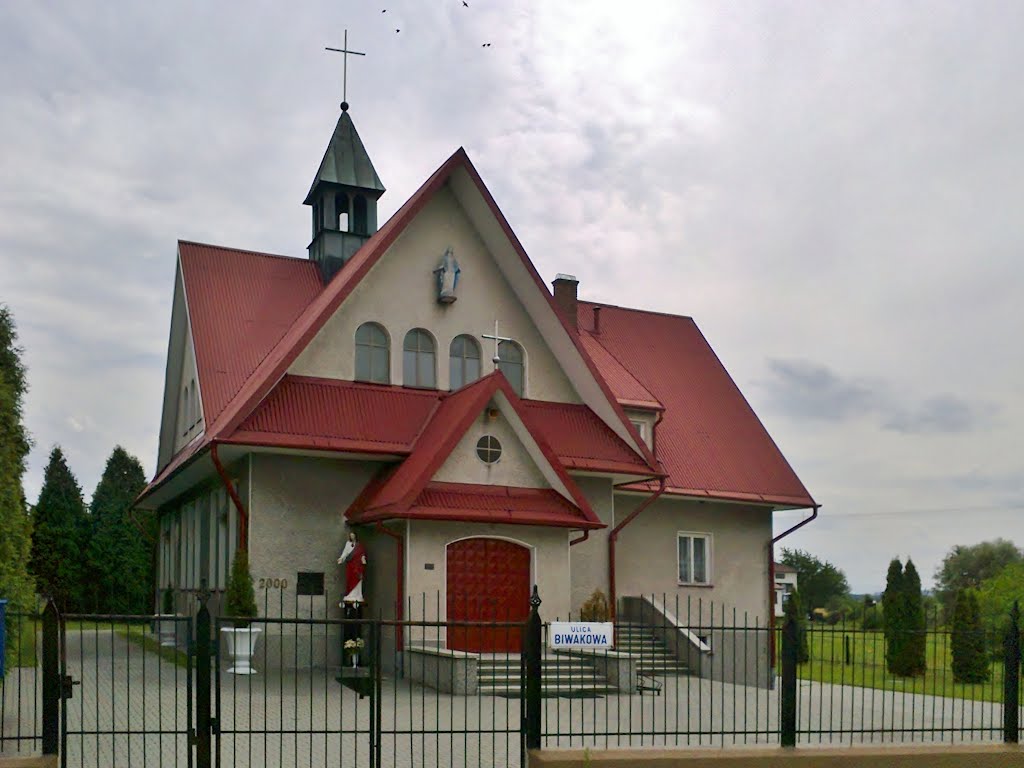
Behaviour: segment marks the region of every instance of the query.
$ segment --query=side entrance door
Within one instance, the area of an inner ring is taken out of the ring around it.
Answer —
[[[524,623],[529,616],[529,600],[531,584],[531,554],[527,547],[504,540],[491,538],[471,538],[450,543],[447,548],[446,565],[447,621],[455,621]],[[522,645],[521,628],[502,625],[498,627],[448,627],[448,645],[449,649],[476,652],[520,652]]]

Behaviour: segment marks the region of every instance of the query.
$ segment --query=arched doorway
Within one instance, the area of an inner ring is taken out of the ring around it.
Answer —
[[[447,546],[446,566],[447,617],[449,621],[525,622],[528,617],[531,580],[531,554],[528,547],[505,540],[480,537],[453,542]],[[521,630],[516,627],[477,628],[473,627],[448,627],[447,637],[449,649],[476,652],[519,652],[521,648]]]

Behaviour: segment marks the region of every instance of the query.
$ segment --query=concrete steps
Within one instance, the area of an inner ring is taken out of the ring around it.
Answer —
[[[653,677],[682,675],[689,674],[689,670],[685,663],[679,661],[646,625],[630,622],[616,623],[615,650],[621,653],[629,654],[637,659],[637,670],[639,674]]]
[[[581,659],[551,655],[542,658],[542,693],[549,695],[603,694],[613,691],[606,679],[598,675],[592,665]],[[521,669],[519,655],[508,657],[481,657],[478,662],[478,689],[482,695],[519,695],[521,691]]]

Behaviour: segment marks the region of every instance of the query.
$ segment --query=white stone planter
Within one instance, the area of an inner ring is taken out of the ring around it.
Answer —
[[[228,670],[230,674],[249,675],[256,674],[256,670],[250,665],[257,641],[262,629],[250,627],[246,628],[238,628],[222,627],[221,632],[227,643],[227,650],[232,663]]]
[[[168,647],[172,647],[176,645],[176,629],[177,627],[176,614],[158,614],[156,617],[156,630],[161,646]]]

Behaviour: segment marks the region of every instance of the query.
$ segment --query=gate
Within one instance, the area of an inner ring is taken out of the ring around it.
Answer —
[[[196,616],[61,615],[51,602],[43,613],[42,738],[43,753],[60,754],[61,766],[121,765],[209,767],[260,764],[291,766],[337,765],[348,766],[524,765],[525,684],[521,680],[500,697],[465,687],[468,679],[450,663],[463,658],[435,641],[453,628],[451,622],[338,619],[256,618],[251,623],[262,634],[253,663],[259,672],[253,675],[230,674],[220,638],[229,621],[212,618],[201,595]],[[359,660],[342,654],[341,637],[360,638]],[[521,634],[522,624],[488,624],[487,630]],[[523,670],[523,657],[515,653],[508,664]]]

